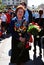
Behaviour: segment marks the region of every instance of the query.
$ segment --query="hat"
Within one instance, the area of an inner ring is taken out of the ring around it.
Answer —
[[[15,11],[16,14],[18,10],[19,9],[23,9],[25,13],[25,8],[21,5],[17,6],[17,7]]]
[[[20,9],[20,8],[24,10],[26,9],[21,5],[20,5],[15,9]]]

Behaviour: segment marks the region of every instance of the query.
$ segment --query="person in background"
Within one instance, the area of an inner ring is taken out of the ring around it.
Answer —
[[[11,60],[10,59],[11,64],[17,63],[15,64],[18,65],[25,65],[23,64],[29,60],[29,50],[25,48],[25,42],[27,39],[26,31],[27,33],[26,29],[27,31],[26,23],[27,25],[27,23],[24,17],[25,9],[22,5],[19,5],[16,9],[15,14],[16,12],[16,17],[13,18],[10,24],[10,29],[12,36],[12,44],[11,49],[12,47]],[[23,27],[22,28],[22,26],[23,26]],[[25,35],[26,35],[26,36],[25,37]],[[28,36],[29,36],[29,35],[28,34]],[[20,44],[21,44],[21,45],[20,46]]]
[[[11,16],[11,19],[16,16],[15,14],[15,10],[14,12],[11,8],[8,8],[8,12]]]
[[[8,8],[8,12],[11,16],[12,10],[11,8]]]
[[[7,15],[6,17],[5,13],[2,13],[2,25],[6,27]]]
[[[35,19],[39,18],[39,13],[36,9],[35,12]]]
[[[32,11],[33,21],[35,21],[35,10]]]
[[[11,8],[9,8],[6,13],[7,19],[6,23],[7,25],[7,34],[9,34],[9,27],[11,20],[11,11],[12,13]]]
[[[1,20],[2,18],[2,24],[1,22],[3,33],[3,35],[6,35],[6,24],[7,18],[4,12],[3,11],[0,15]]]
[[[39,31],[37,36],[35,36],[34,40],[35,38],[34,43],[34,55],[35,57],[33,58],[36,58],[36,46],[38,43],[39,49],[39,56],[42,57],[41,52],[42,54],[41,45],[42,45],[41,42],[41,37],[44,36],[44,18],[42,18],[43,14],[43,10],[41,9],[39,9],[39,11],[35,13],[35,22],[40,26],[41,30],[40,33]]]
[[[41,56],[42,51],[41,48],[43,44],[43,41],[41,44],[42,38],[44,35],[44,15],[42,7],[40,10],[39,8],[39,19],[38,23],[41,28],[41,32],[40,30],[39,35],[40,39],[38,40],[40,51],[39,55]]]
[[[24,17],[26,18],[27,24],[31,23],[32,21],[33,16],[32,18],[32,12],[27,8],[27,4],[25,2],[21,2],[21,5],[23,5],[25,9],[25,12]]]
[[[38,10],[40,11],[38,12],[39,14],[39,18],[44,18],[43,9],[42,8]]]

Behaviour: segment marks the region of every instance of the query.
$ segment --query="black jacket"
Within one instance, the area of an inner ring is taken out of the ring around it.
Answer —
[[[29,23],[33,22],[32,21],[32,17],[33,19],[32,14],[32,13],[28,8],[27,10],[29,14]]]

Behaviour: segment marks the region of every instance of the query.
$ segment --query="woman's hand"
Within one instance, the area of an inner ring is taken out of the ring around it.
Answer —
[[[25,38],[21,37],[19,39],[23,44],[25,42]]]

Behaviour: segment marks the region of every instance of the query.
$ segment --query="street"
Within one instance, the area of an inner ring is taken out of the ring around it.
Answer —
[[[1,41],[0,44],[0,65],[9,65],[11,56],[11,51],[10,53],[11,47],[11,37],[10,37],[8,38],[7,38]],[[31,43],[32,48],[31,49],[30,51],[29,49],[30,61],[26,62],[25,65],[40,65],[38,64],[43,65],[44,61],[43,50],[42,48],[42,58],[40,58],[39,53],[39,48],[40,47],[36,46],[37,50],[36,48],[36,57],[37,57],[34,61],[33,54],[34,56],[33,48],[34,50],[33,43]]]

